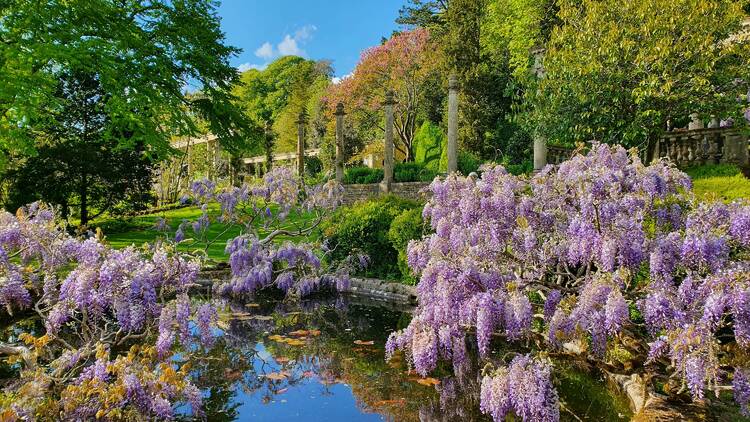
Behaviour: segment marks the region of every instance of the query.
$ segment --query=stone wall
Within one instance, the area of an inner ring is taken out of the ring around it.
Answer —
[[[383,194],[380,184],[351,184],[349,185],[344,185],[344,205],[350,205],[361,200],[365,200],[375,198]],[[392,183],[390,189],[391,194],[408,199],[423,201],[427,199],[423,191],[431,182],[405,182],[403,183]]]

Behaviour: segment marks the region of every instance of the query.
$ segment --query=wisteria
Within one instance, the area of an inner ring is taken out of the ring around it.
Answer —
[[[551,366],[546,362],[534,359],[528,356],[519,355],[512,360],[508,367],[499,368],[495,373],[483,377],[481,385],[480,407],[483,412],[492,416],[495,421],[504,421],[511,412],[526,421],[553,422],[559,420],[559,409],[557,403],[557,392],[552,384],[551,373]]]
[[[117,418],[167,418],[173,416],[172,408],[179,403],[190,403],[200,413],[200,396],[185,372],[167,363],[177,342],[189,348],[192,340],[189,327],[196,318],[203,342],[210,342],[211,331],[202,328],[206,323],[215,325],[215,318],[206,319],[202,310],[195,317],[186,296],[198,276],[199,262],[175,252],[169,244],[154,245],[148,251],[130,247],[115,251],[98,237],[81,239],[70,236],[58,223],[52,210],[42,204],[32,204],[13,215],[3,212],[0,216],[0,301],[10,315],[19,312],[35,312],[41,317],[46,332],[22,332],[17,336],[21,343],[3,346],[24,361],[25,366],[15,390],[17,395],[10,410],[18,418],[36,419],[27,415],[48,415],[55,419],[61,414],[70,419]],[[129,347],[131,351],[123,355],[112,350]],[[138,338],[149,340],[141,346],[133,346]],[[203,304],[206,308],[215,311],[211,304]]]
[[[409,245],[408,263],[420,276],[418,287],[419,306],[409,328],[392,334],[388,342],[389,354],[402,349],[419,373],[426,374],[436,367],[439,359],[452,360],[456,367],[466,356],[453,350],[458,338],[473,334],[481,356],[487,356],[497,335],[511,342],[532,340],[535,348],[586,353],[593,359],[611,363],[610,350],[629,350],[621,359],[628,359],[637,371],[653,371],[657,380],[675,376],[694,399],[704,398],[706,390],[718,393],[734,381],[739,404],[747,405],[744,373],[727,369],[725,357],[750,345],[750,234],[750,205],[743,203],[699,202],[693,197],[690,178],[663,160],[645,166],[637,156],[620,147],[594,144],[588,152],[530,177],[509,175],[501,166],[483,167],[481,177],[451,175],[430,185],[431,196],[422,213],[435,232]],[[515,403],[506,383],[532,382],[512,367],[498,376],[485,378],[484,409],[498,420],[511,411],[524,420],[557,420],[554,412],[533,415],[523,403]],[[638,355],[648,353],[646,367]],[[639,321],[645,321],[645,331],[638,328]],[[728,340],[740,348],[727,347]]]
[[[141,249],[130,247],[115,251],[99,235],[81,239],[68,235],[56,221],[53,210],[41,204],[32,204],[15,214],[0,213],[0,303],[8,314],[33,311],[41,315],[46,333],[21,334],[24,345],[4,347],[23,357],[29,370],[23,372],[17,391],[24,393],[13,401],[12,415],[28,419],[35,414],[61,414],[70,419],[172,419],[178,403],[188,403],[194,415],[202,414],[200,391],[191,383],[187,365],[176,365],[170,361],[177,346],[192,351],[197,343],[209,349],[214,343],[219,315],[212,302],[193,303],[191,289],[198,287],[198,271],[206,262],[206,252],[194,254],[177,253],[177,245],[189,238],[208,246],[217,240],[209,238],[208,229],[214,223],[241,227],[243,233],[227,242],[226,250],[231,268],[231,279],[214,287],[220,293],[239,297],[265,287],[277,287],[291,295],[306,295],[321,288],[344,289],[348,288],[348,268],[367,261],[358,256],[332,269],[324,266],[314,244],[275,241],[279,237],[303,237],[311,233],[325,215],[341,202],[341,187],[333,182],[319,186],[302,186],[290,169],[278,168],[267,174],[261,185],[236,187],[221,190],[209,180],[193,182],[188,199],[200,206],[200,216],[194,221],[181,221],[175,234],[170,239],[167,220],[159,219],[154,228],[167,237]],[[308,225],[299,225],[288,217],[295,213],[308,216]],[[211,210],[214,202],[221,206],[217,217]],[[113,352],[131,346],[129,353]]]
[[[311,233],[331,211],[341,204],[343,188],[333,180],[322,185],[308,186],[302,184],[289,167],[277,167],[265,175],[260,184],[219,189],[208,180],[194,182],[190,199],[201,206],[202,216],[192,223],[196,233],[202,233],[211,222],[207,209],[209,203],[214,201],[220,204],[220,214],[214,218],[223,224],[240,226],[242,234],[228,241],[225,250],[231,269],[231,278],[214,286],[215,290],[222,295],[241,296],[251,294],[260,289],[271,287],[278,288],[290,295],[302,296],[321,289],[342,290],[348,288],[350,268],[368,263],[365,258],[354,257],[331,268],[322,267],[320,253],[326,253],[323,245],[301,242],[275,242],[279,236],[289,236],[303,238]],[[203,239],[205,245],[211,244],[215,239]],[[291,215],[301,217],[292,221]]]

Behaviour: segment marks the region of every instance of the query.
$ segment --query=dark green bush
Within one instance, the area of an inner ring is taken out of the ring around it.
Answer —
[[[399,182],[432,181],[436,175],[435,171],[427,168],[422,164],[411,162],[406,163],[397,163],[394,167],[394,181]]]
[[[480,166],[483,162],[481,158],[472,153],[463,151],[459,153],[457,159],[457,166],[460,173],[464,175],[467,175],[473,172],[477,172]]]
[[[531,160],[527,160],[519,164],[507,164],[503,163],[503,165],[508,172],[515,175],[528,174],[533,171],[533,164]]]
[[[383,169],[374,169],[367,167],[353,167],[346,170],[344,175],[343,182],[345,184],[365,184],[378,183],[383,180]]]
[[[391,224],[388,233],[388,237],[393,247],[398,252],[398,265],[403,281],[408,284],[416,284],[417,279],[410,271],[407,260],[407,247],[410,240],[421,239],[424,233],[424,223],[422,217],[422,207],[404,211],[395,218]]]
[[[742,173],[737,166],[730,164],[719,164],[717,165],[705,165],[692,167],[685,170],[686,173],[693,179],[703,179],[715,177],[731,177]]]
[[[398,266],[398,253],[389,240],[388,234],[392,221],[404,211],[418,207],[416,202],[389,195],[380,198],[340,208],[325,221],[322,226],[323,233],[331,250],[329,257],[332,261],[343,261],[350,255],[362,253],[368,256],[371,261],[369,267],[359,274],[362,275],[386,279],[401,279],[401,273]]]

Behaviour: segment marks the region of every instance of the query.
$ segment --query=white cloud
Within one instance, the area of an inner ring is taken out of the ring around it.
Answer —
[[[248,63],[244,63],[242,64],[241,64],[237,67],[240,72],[244,72],[250,69],[254,69],[261,70],[265,69],[267,67],[268,63],[260,64]]]
[[[278,45],[278,52],[280,56],[286,56],[290,55],[303,56],[306,54],[304,50],[300,48],[297,42],[297,39],[287,34],[284,38]]]
[[[305,25],[295,31],[294,39],[298,41],[305,41],[312,38],[313,34],[318,28],[314,25]]]
[[[353,72],[351,72],[347,74],[342,76],[343,77],[338,77],[334,76],[332,79],[332,83],[334,84],[338,84],[345,79],[346,79],[352,76],[353,74]]]
[[[274,55],[274,50],[272,44],[268,42],[265,42],[265,43],[255,50],[255,55],[260,58],[265,59],[267,60],[272,58]]]

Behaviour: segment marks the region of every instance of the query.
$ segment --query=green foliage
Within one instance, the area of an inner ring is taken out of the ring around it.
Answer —
[[[14,209],[38,200],[60,206],[62,218],[67,219],[73,210],[77,210],[81,225],[85,226],[91,217],[91,211],[95,210],[100,214],[106,211],[117,212],[144,209],[153,199],[150,191],[153,171],[153,161],[146,155],[140,140],[131,149],[119,148],[118,138],[130,142],[131,133],[122,133],[117,139],[106,135],[106,126],[112,118],[107,112],[106,104],[108,96],[95,76],[87,73],[75,72],[62,75],[55,94],[60,105],[58,115],[36,126],[38,141],[37,154],[15,162],[6,175],[11,184],[7,209]]]
[[[533,162],[530,160],[526,160],[519,164],[502,164],[508,172],[515,175],[530,174],[533,170]]]
[[[480,157],[470,152],[462,151],[458,153],[457,162],[458,171],[462,174],[467,175],[473,172],[477,172],[483,161]]]
[[[421,164],[417,163],[397,163],[394,167],[394,182],[407,182],[428,181],[432,181],[435,177],[437,173],[432,170],[427,168]]]
[[[354,167],[346,169],[344,175],[343,184],[365,184],[378,183],[383,180],[384,174],[382,169],[375,169],[367,167]]]
[[[436,173],[446,170],[440,167],[440,159],[444,151],[447,147],[447,139],[440,127],[426,120],[416,133],[414,142],[415,144],[415,162]]]
[[[395,218],[391,224],[388,233],[388,237],[393,247],[398,253],[398,266],[402,277],[402,281],[408,284],[416,284],[417,280],[409,268],[407,260],[407,247],[410,240],[421,239],[425,233],[424,222],[422,216],[422,207],[404,211]]]
[[[297,141],[297,122],[300,112],[304,110],[308,116],[308,135],[318,136],[321,128],[325,130],[325,125],[321,125],[322,112],[318,106],[321,98],[330,81],[332,71],[329,62],[308,60],[297,56],[284,56],[274,61],[263,70],[251,69],[244,72],[241,76],[242,83],[235,90],[239,103],[256,128],[251,143],[255,153],[276,151],[287,152],[295,150]],[[274,133],[273,142],[269,142],[264,131],[267,124],[271,124]]]
[[[707,165],[690,168],[686,172],[690,175],[693,180],[693,190],[698,198],[708,200],[722,200],[726,202],[731,202],[737,199],[750,199],[750,179],[746,178],[736,166],[725,164],[719,165]]]
[[[750,39],[736,36],[747,16],[742,9],[742,2],[731,0],[649,0],[626,2],[615,0],[559,0],[559,25],[552,31],[543,62],[545,76],[525,91],[529,110],[527,126],[549,140],[567,143],[592,140],[638,146],[657,138],[669,120],[679,127],[690,113],[697,112],[705,119],[712,115],[735,118],[740,123],[743,104],[737,103],[736,98],[746,93],[748,84],[736,82],[750,79]]]
[[[197,131],[196,118],[204,119],[209,129],[220,138],[225,148],[232,148],[244,139],[247,121],[233,103],[231,87],[237,80],[237,71],[228,61],[240,50],[226,45],[214,0],[177,1],[157,0],[98,0],[76,1],[50,0],[43,3],[30,0],[7,0],[0,3],[0,120],[0,151],[4,162],[7,153],[14,155],[33,154],[37,124],[60,117],[48,111],[58,109],[61,100],[54,96],[60,73],[75,71],[95,74],[107,96],[105,106],[109,118],[105,127],[106,134],[118,140],[121,147],[131,147],[138,142],[163,153],[169,150],[169,141],[174,136],[194,135]],[[200,90],[199,95],[189,95],[184,88],[189,85]],[[124,138],[120,136],[124,131],[131,135]]]
[[[693,180],[717,177],[730,177],[741,174],[740,170],[736,165],[730,164],[720,164],[716,165],[705,165],[692,167],[685,170],[685,171]]]
[[[394,219],[406,210],[416,208],[417,203],[391,195],[387,195],[377,199],[358,203],[351,206],[343,207],[338,210],[325,221],[322,226],[323,234],[331,250],[330,259],[336,261],[343,260],[352,254],[362,253],[368,256],[371,261],[369,266],[362,274],[385,279],[401,278],[398,263],[398,253],[389,240],[388,233]]]

